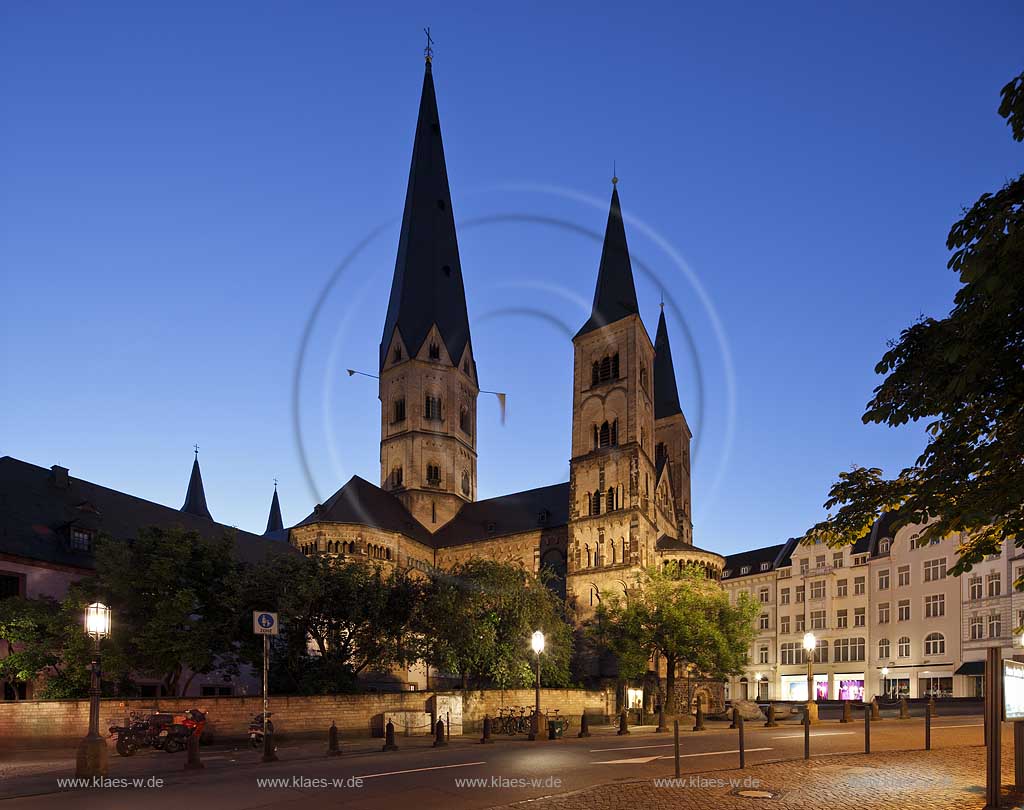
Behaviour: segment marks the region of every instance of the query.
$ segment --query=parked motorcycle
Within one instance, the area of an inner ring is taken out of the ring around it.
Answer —
[[[111,736],[117,735],[116,750],[120,756],[133,756],[139,748],[144,747],[162,748],[166,737],[165,732],[175,721],[174,715],[167,713],[153,713],[144,717],[131,711],[126,725],[113,725],[108,728]]]
[[[161,730],[159,737],[160,744],[156,747],[162,748],[166,753],[175,753],[185,749],[191,736],[201,737],[206,725],[206,713],[194,708],[187,711],[180,719],[176,717],[175,722]]]
[[[250,747],[255,750],[262,750],[264,745],[264,713],[258,713],[249,724],[249,737]],[[272,734],[274,730],[273,723],[269,718],[272,716],[272,712],[266,712],[266,730]]]

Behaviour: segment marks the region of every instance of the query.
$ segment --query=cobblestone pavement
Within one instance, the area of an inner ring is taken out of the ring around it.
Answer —
[[[948,748],[940,751],[887,752],[873,755],[852,754],[757,765],[750,768],[686,774],[677,781],[669,773],[663,781],[647,779],[609,784],[562,795],[511,804],[502,807],[535,810],[684,810],[713,808],[717,810],[784,810],[788,808],[815,810],[981,810],[984,806],[984,747]],[[1022,796],[1009,796],[1013,775],[1012,751],[1003,750],[1004,808],[1022,808]],[[737,795],[738,791],[751,791],[750,797]]]

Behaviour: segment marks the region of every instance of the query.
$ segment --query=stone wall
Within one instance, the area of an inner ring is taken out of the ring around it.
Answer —
[[[335,722],[342,737],[364,737],[383,734],[384,714],[431,712],[436,693],[423,691],[351,695],[270,697],[269,704],[276,730],[283,737],[326,736],[331,722]],[[89,705],[87,700],[0,702],[0,747],[72,744],[83,736],[88,727]],[[208,732],[217,740],[245,739],[249,721],[262,710],[262,700],[258,695],[209,698],[102,699],[100,710],[101,731],[122,720],[130,711],[142,712],[163,711],[177,713],[196,707],[208,712]],[[463,731],[469,733],[479,732],[485,714],[496,715],[502,706],[533,706],[535,692],[531,689],[513,690],[468,690],[464,692],[442,693],[461,697],[463,704]],[[543,689],[541,697],[543,710],[555,709],[577,720],[583,711],[596,720],[614,714],[615,696],[613,691],[573,689]]]

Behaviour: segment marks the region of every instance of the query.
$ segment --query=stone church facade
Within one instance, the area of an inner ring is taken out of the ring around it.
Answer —
[[[627,590],[639,570],[650,565],[698,564],[714,579],[720,578],[724,557],[693,545],[690,475],[690,430],[679,401],[665,316],[662,310],[653,343],[640,314],[617,187],[613,186],[591,316],[575,336],[570,481],[484,500],[477,500],[477,402],[479,387],[430,59],[425,71],[398,252],[379,353],[380,445],[380,484],[354,477],[289,532],[290,542],[303,553],[376,560],[412,569],[441,568],[475,557],[518,562],[533,572],[548,568],[580,622],[591,614],[603,592]]]

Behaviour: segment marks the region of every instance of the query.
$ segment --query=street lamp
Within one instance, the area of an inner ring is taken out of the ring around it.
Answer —
[[[817,704],[815,699],[813,666],[814,660],[814,655],[817,645],[817,640],[815,636],[812,632],[807,632],[803,638],[803,646],[807,663],[807,695],[806,716],[809,723],[817,722],[818,718]]]
[[[100,665],[100,641],[110,635],[111,621],[111,611],[109,607],[98,602],[87,605],[84,616],[84,631],[93,639],[93,657],[91,669],[89,731],[81,742],[77,753],[76,766],[76,776],[81,777],[89,777],[106,776],[108,769],[108,752],[105,740],[99,734]]]
[[[531,646],[536,656],[535,706],[534,721],[531,727],[530,739],[537,739],[540,733],[540,657],[545,647],[545,637],[542,631],[538,630],[533,632],[531,639]]]
[[[888,666],[882,666],[881,673],[883,677],[883,694],[888,700],[887,678],[889,671]]]

